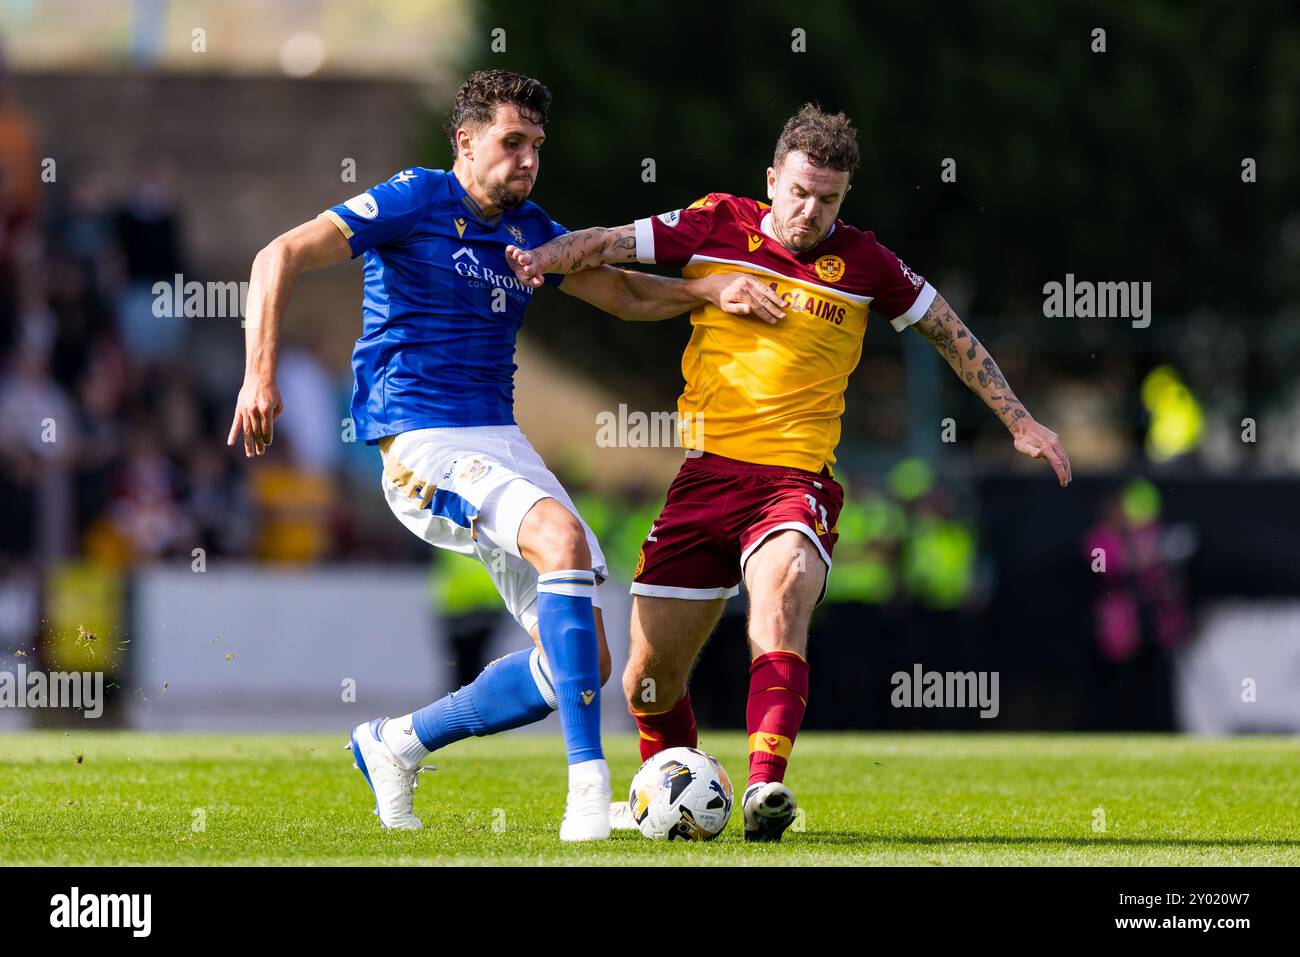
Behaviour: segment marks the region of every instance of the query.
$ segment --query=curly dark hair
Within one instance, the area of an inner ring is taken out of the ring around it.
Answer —
[[[479,126],[491,123],[497,103],[513,103],[525,119],[543,126],[547,123],[552,94],[540,81],[509,71],[496,69],[472,73],[457,91],[454,104],[445,127],[445,132],[451,143],[453,159],[458,155],[455,131],[464,126]]]
[[[853,173],[859,164],[859,149],[856,138],[858,133],[845,113],[828,114],[814,103],[806,103],[786,123],[776,145],[773,166],[778,169],[789,152],[802,152],[813,165]]]

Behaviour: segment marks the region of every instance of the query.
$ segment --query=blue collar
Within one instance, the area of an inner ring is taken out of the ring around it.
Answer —
[[[447,176],[452,195],[459,199],[460,203],[473,219],[483,225],[495,227],[501,223],[503,213],[499,212],[495,216],[489,217],[484,216],[481,206],[470,196],[461,183],[453,170],[449,170]]]

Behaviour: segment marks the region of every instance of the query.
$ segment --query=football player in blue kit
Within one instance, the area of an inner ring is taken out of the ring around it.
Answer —
[[[532,723],[558,709],[568,757],[568,793],[560,840],[596,840],[609,835],[610,779],[599,736],[600,689],[611,667],[596,593],[608,570],[598,542],[566,493],[514,422],[513,401],[515,338],[535,289],[517,281],[505,257],[506,246],[537,247],[566,231],[527,198],[536,182],[551,93],[537,80],[494,69],[471,75],[458,92],[447,128],[455,159],[451,170],[410,168],[281,235],[258,253],[253,265],[246,310],[246,370],[227,444],[242,436],[246,456],[260,455],[272,442],[274,421],[282,408],[275,377],[279,325],[299,273],[364,255],[363,331],[353,350],[354,387],[350,411],[358,437],[379,448],[384,496],[400,521],[429,544],[476,556],[485,564],[512,615],[531,635],[536,646],[493,661],[471,684],[407,715],[361,723],[350,736],[355,763],[376,797],[376,812],[385,828],[417,829],[413,795],[422,761],[430,752],[468,736],[489,734]],[[547,283],[623,319],[653,321],[680,315],[708,300],[729,312],[774,322],[780,314],[764,286],[751,278],[725,275],[685,281],[607,267],[547,278]]]

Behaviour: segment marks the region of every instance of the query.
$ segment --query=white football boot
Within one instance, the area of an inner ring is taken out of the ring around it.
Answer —
[[[782,782],[760,782],[747,787],[742,800],[745,840],[753,842],[780,842],[783,832],[794,822],[797,806],[793,793]]]
[[[387,718],[379,718],[353,728],[347,748],[352,751],[356,767],[362,774],[376,798],[375,812],[384,828],[403,830],[421,829],[422,823],[413,812],[413,791],[418,785],[418,774],[433,767],[420,766],[409,770],[400,763],[380,737],[380,729]]]
[[[603,840],[609,837],[611,825],[610,820],[611,788],[609,771],[606,763],[602,758],[569,765],[569,788],[565,813],[560,830],[560,841],[580,841]]]
[[[632,812],[629,802],[625,801],[611,803],[609,807],[609,817],[611,831],[635,831],[639,829]]]

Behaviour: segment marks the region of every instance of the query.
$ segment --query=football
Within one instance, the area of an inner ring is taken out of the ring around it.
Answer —
[[[732,783],[721,763],[707,753],[688,747],[676,747],[662,751],[646,761],[633,778],[629,798],[631,812],[642,834],[654,840],[712,840],[726,827],[733,805]]]

